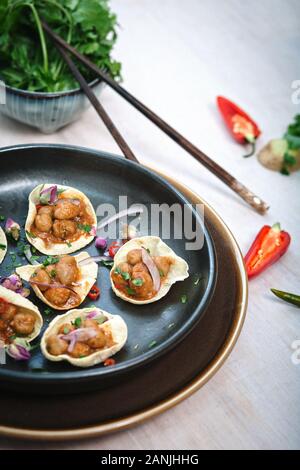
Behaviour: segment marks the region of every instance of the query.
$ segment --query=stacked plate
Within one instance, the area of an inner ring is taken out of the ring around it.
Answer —
[[[112,155],[80,148],[54,145],[31,145],[0,150],[1,170],[0,203],[1,215],[23,221],[27,213],[28,195],[37,184],[48,182],[72,186],[84,192],[96,207],[105,202],[119,208],[119,196],[127,196],[127,204],[139,203],[150,209],[152,204],[178,204],[188,210],[194,231],[203,235],[203,247],[197,250],[186,250],[189,240],[185,234],[180,238],[173,235],[166,242],[176,253],[188,262],[190,273],[189,278],[173,286],[164,299],[145,305],[134,305],[119,298],[112,292],[108,268],[100,266],[98,279],[101,295],[96,305],[109,312],[121,315],[127,323],[129,332],[127,344],[115,357],[116,365],[109,367],[97,366],[85,369],[76,368],[67,363],[56,363],[45,360],[37,346],[27,363],[10,360],[0,367],[0,434],[41,439],[60,439],[92,436],[124,428],[163,411],[174,405],[201,387],[221,366],[236,342],[244,320],[247,301],[247,283],[242,257],[236,243],[228,229],[215,212],[198,196],[180,184],[141,166]],[[9,259],[0,266],[0,275],[6,277]],[[195,208],[196,204],[204,204],[204,222]],[[32,295],[31,300],[44,312],[45,306]],[[97,254],[96,248],[92,245],[87,249],[91,255]],[[156,227],[162,239],[164,227]],[[82,307],[90,306],[86,300]]]

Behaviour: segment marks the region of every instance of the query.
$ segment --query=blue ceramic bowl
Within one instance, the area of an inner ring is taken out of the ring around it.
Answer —
[[[63,92],[51,93],[32,92],[18,89],[5,85],[5,99],[0,100],[0,112],[5,115],[13,119],[36,128],[44,133],[49,134],[54,132],[79,118],[86,109],[90,106],[90,103],[80,88]],[[96,95],[99,95],[104,85],[100,79],[95,79],[90,85]]]

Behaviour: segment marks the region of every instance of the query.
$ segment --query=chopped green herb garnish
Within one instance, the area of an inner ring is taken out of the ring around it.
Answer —
[[[72,243],[68,242],[66,242],[67,245],[70,249],[72,247]]]
[[[81,317],[77,317],[74,321],[73,325],[74,324],[76,328],[80,328],[82,323],[82,319]]]
[[[32,233],[26,230],[26,232],[27,236],[33,239],[37,238],[36,235],[35,235]]]
[[[31,263],[36,262],[34,261],[39,261],[39,256],[35,256],[35,255],[31,257],[30,260]]]
[[[186,294],[185,294],[181,296],[180,299],[181,303],[185,304],[185,302],[186,304],[188,299]]]
[[[125,290],[127,290],[128,295],[135,295],[136,294],[135,290],[129,287]]]
[[[164,277],[164,272],[161,270],[159,270],[159,273],[160,277]]]
[[[150,348],[154,347],[157,343],[158,342],[154,340],[150,342],[148,346],[148,348]]]
[[[44,314],[47,315],[49,315],[53,313],[51,309],[48,308],[44,310]]]
[[[51,270],[49,274],[51,278],[55,278],[57,273],[56,274],[56,270],[52,269],[54,270]]]
[[[127,272],[121,272],[121,275],[123,279],[127,281],[131,279],[130,274]]]
[[[5,250],[7,248],[6,245],[2,244],[0,244],[0,250]]]
[[[194,285],[197,286],[198,285],[203,278],[204,277],[198,276],[196,278],[195,276]]]
[[[86,233],[90,233],[90,232],[92,228],[92,226],[88,224],[77,224],[77,226],[78,228]]]
[[[103,324],[106,320],[107,322],[107,317],[106,317],[103,315],[100,316],[94,319],[96,320],[98,324]]]
[[[114,272],[116,274],[121,274],[121,271],[119,267],[117,267]]]
[[[42,265],[46,267],[53,264],[57,264],[59,262],[59,258],[57,257],[49,256],[43,261]]]
[[[138,287],[143,285],[144,281],[140,278],[137,278],[133,280],[132,282],[135,286],[139,286]]]
[[[2,215],[0,215],[0,221],[4,221],[5,219],[6,218]]]
[[[87,357],[86,355],[80,355],[79,358],[81,359]]]
[[[114,263],[115,262],[111,261],[102,260],[101,262],[101,266],[102,265],[106,267],[112,267]]]
[[[63,329],[63,332],[66,336],[70,331],[70,329],[66,327]]]

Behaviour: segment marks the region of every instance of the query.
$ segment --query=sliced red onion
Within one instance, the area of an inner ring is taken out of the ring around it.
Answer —
[[[32,254],[31,249],[29,245],[26,245],[24,248],[23,252],[28,261],[33,265],[39,265],[40,263],[35,260]]]
[[[57,199],[58,190],[57,185],[53,185],[55,186],[51,186],[45,189],[40,192],[40,203],[45,205],[50,204],[54,204],[54,203]]]
[[[15,241],[18,241],[20,237],[20,232],[21,230],[20,225],[11,218],[8,218],[6,221],[5,227],[5,231],[7,235],[11,236]]]
[[[21,296],[26,298],[27,297],[30,295],[30,289],[22,287],[23,288],[21,288],[17,290],[16,289],[16,293],[21,295]]]
[[[90,233],[92,236],[96,236],[97,234],[97,228],[93,226],[90,231]]]
[[[63,288],[68,290],[75,294],[75,295],[79,297],[79,295],[75,290],[68,286],[62,284],[56,283],[48,284],[50,283],[43,283],[35,281],[34,281],[30,279],[30,284],[31,284],[42,287],[51,288]],[[76,287],[76,285],[74,282],[74,286]],[[79,286],[82,284],[76,284]]]
[[[1,279],[0,284],[4,287],[15,292],[23,287],[22,281],[21,281],[20,277],[16,274],[12,274],[11,276]]]
[[[79,328],[77,329],[72,331],[66,335],[62,335],[61,338],[64,340],[69,342],[68,352],[72,352],[77,341],[86,341],[96,336],[97,336],[98,332],[93,328]]]
[[[73,203],[72,204],[79,206],[81,203],[79,199],[71,199],[69,200]]]
[[[143,262],[147,267],[149,271],[153,281],[153,286],[155,291],[158,292],[161,284],[161,281],[159,271],[156,265],[151,257],[147,251],[143,246],[142,248],[142,260]]]
[[[125,217],[129,215],[133,215],[141,213],[144,211],[143,207],[136,205],[137,206],[132,206],[131,208],[123,210],[102,222],[98,225],[97,230],[98,231],[110,224],[121,218]]]
[[[88,319],[92,319],[100,313],[97,311],[92,311],[88,313],[86,317]]]
[[[14,359],[18,361],[26,361],[30,359],[31,355],[29,351],[30,347],[31,346],[24,341],[21,344],[16,340],[10,344],[9,345],[6,349],[8,355]]]
[[[105,250],[107,246],[107,241],[106,239],[101,237],[97,237],[95,241],[95,244],[96,248],[103,250]]]
[[[82,267],[83,266],[87,265],[93,262],[108,261],[112,261],[112,258],[108,256],[102,255],[104,256],[90,256],[78,262],[78,265]]]

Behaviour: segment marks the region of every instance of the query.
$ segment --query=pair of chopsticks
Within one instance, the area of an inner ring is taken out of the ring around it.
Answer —
[[[47,23],[43,21],[42,24],[44,29],[53,40],[61,55],[80,85],[86,95],[127,159],[138,162],[136,157],[93,92],[84,78],[68,54],[69,51],[72,54],[82,63],[90,69],[106,83],[132,105],[176,142],[229,187],[260,214],[265,214],[269,207],[263,200],[251,191],[199,149],[187,139],[131,94],[107,74],[93,63],[85,56],[71,46],[58,35],[54,33]]]

